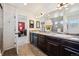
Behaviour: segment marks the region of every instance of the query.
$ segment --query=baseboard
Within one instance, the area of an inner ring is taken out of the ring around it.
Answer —
[[[8,49],[17,48],[15,47],[11,47],[9,48],[3,49],[3,51],[10,50]]]

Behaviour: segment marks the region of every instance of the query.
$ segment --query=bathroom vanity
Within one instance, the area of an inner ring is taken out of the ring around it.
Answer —
[[[49,56],[78,56],[79,54],[79,40],[78,36],[69,35],[63,34],[53,33],[39,32],[30,32],[30,43],[37,47],[38,48],[42,51]]]

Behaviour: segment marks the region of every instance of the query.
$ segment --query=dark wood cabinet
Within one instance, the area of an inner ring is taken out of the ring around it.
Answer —
[[[38,44],[38,48],[39,48],[44,52],[46,53],[47,51],[47,45],[46,36],[42,35],[39,34]]]
[[[34,40],[33,35],[34,34],[30,32],[30,43],[33,44]]]
[[[64,40],[62,45],[64,46],[64,56],[79,56],[79,42],[77,42],[69,40]]]
[[[54,41],[58,39],[57,38],[45,36],[45,35],[38,34],[34,33],[30,33],[30,43],[37,47],[42,51],[48,55],[51,56],[55,56],[62,55],[63,49],[63,47],[57,42]]]
[[[30,33],[30,43],[32,44],[41,50],[45,53],[47,52],[47,42],[45,36],[43,35],[38,34],[34,33]]]
[[[59,48],[58,44],[57,44],[54,42],[48,42],[47,51],[48,49],[48,55],[51,56],[55,56],[59,54],[59,53],[58,50],[59,52]]]
[[[30,43],[37,47],[38,48],[45,53],[50,56],[72,56],[73,54],[73,56],[77,55],[75,56],[79,55],[79,42],[75,42],[67,40],[67,39],[55,37],[51,36],[53,37],[44,35],[37,33],[30,33]]]
[[[59,40],[59,38],[51,37],[46,37],[48,38],[47,41],[47,51],[49,56],[62,56],[63,54],[64,48],[59,41],[58,43],[57,40]]]
[[[78,52],[73,51],[73,50],[68,48],[64,48],[64,55],[67,56],[75,56],[79,55],[79,54],[76,53]]]

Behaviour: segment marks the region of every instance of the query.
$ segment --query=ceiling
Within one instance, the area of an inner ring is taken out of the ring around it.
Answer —
[[[44,14],[54,10],[57,6],[57,4],[55,3],[29,3],[26,5],[25,5],[22,3],[12,3],[10,4],[18,8],[20,8],[26,10],[26,12],[30,13],[36,16],[40,16],[42,12],[43,15]]]

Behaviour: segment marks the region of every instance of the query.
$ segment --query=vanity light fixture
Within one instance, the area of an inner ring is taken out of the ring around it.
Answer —
[[[69,4],[70,3],[58,3],[57,8],[57,9],[61,10],[63,8],[67,8]]]

